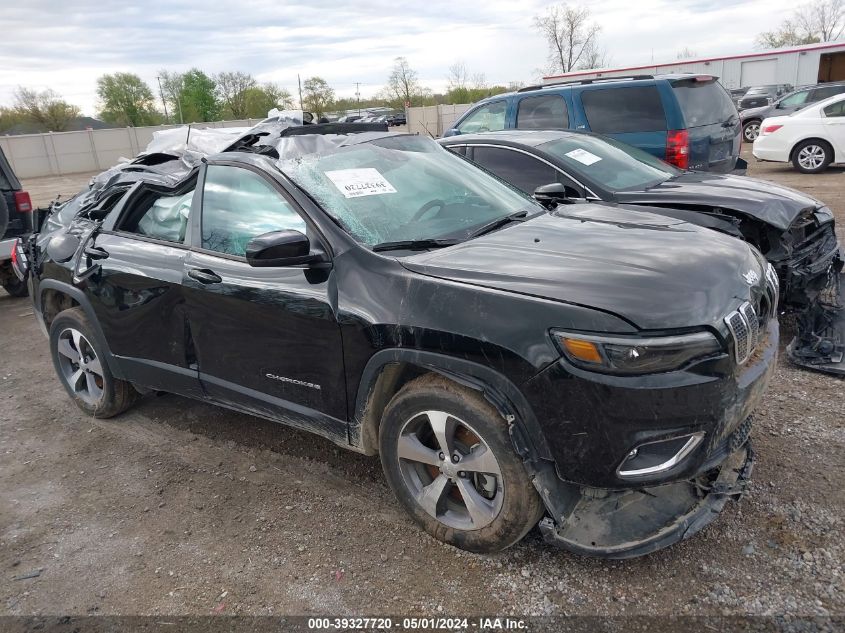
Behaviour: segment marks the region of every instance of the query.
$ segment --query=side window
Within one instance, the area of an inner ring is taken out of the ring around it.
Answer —
[[[237,256],[245,256],[247,243],[254,237],[272,231],[290,229],[306,232],[306,223],[281,194],[259,175],[247,169],[236,167],[211,165],[207,167],[203,193],[201,224],[202,248]]]
[[[458,125],[457,129],[462,133],[466,134],[478,132],[495,131],[502,131],[505,127],[505,120],[507,109],[507,101],[495,101],[479,108]]]
[[[585,112],[591,131],[604,134],[633,132],[664,131],[668,129],[663,107],[658,90],[655,86],[645,86],[643,87],[632,87],[585,90],[580,93]]]
[[[537,187],[557,181],[558,174],[554,168],[537,159],[517,151],[502,148],[486,147],[474,147],[473,152],[473,161],[479,164],[503,180],[513,185],[531,196]]]
[[[184,243],[194,191],[194,186],[190,190],[178,195],[164,195],[151,191],[141,196],[123,216],[118,229],[154,239],[176,243]],[[116,196],[112,203],[111,198],[104,200],[104,204],[116,204],[121,196]]]
[[[817,102],[842,93],[844,88],[840,86],[829,86],[827,87],[823,87],[817,88],[813,90],[813,94],[812,101]]]
[[[784,98],[780,103],[781,106],[786,107],[792,107],[801,105],[806,103],[810,94],[810,91],[802,91]]]
[[[520,129],[567,129],[569,125],[569,116],[565,100],[559,95],[547,95],[543,96],[523,98],[518,104],[516,127]]]
[[[845,116],[845,100],[843,100],[826,106],[823,110],[826,117],[841,117]]]

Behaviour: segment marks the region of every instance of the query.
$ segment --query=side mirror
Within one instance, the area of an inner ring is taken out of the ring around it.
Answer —
[[[575,192],[572,188],[567,186],[562,183],[551,183],[536,188],[534,192],[533,197],[540,203],[547,207],[551,208],[559,204],[564,204],[572,202]]]
[[[443,137],[447,137],[459,135],[462,133],[456,128],[449,128],[443,135]]]
[[[246,258],[249,265],[255,267],[278,267],[323,262],[327,260],[325,254],[320,250],[312,251],[310,241],[307,236],[297,230],[281,230],[266,233],[251,239],[246,246]]]

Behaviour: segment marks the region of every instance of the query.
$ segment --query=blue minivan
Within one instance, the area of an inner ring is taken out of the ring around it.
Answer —
[[[726,173],[743,167],[737,164],[741,143],[740,119],[733,100],[715,77],[709,75],[665,74],[583,80],[523,88],[515,92],[490,97],[473,105],[443,136],[513,129],[570,129],[590,131],[605,135],[642,149],[682,169]]]

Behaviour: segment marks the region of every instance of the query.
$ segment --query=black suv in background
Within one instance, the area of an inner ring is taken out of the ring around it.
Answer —
[[[550,541],[584,554],[622,558],[649,552],[691,535],[715,518],[728,499],[741,494],[754,461],[748,440],[752,414],[774,370],[778,341],[776,276],[758,252],[739,240],[664,216],[597,204],[561,206],[552,211],[426,137],[377,133],[319,136],[324,126],[276,129],[266,125],[200,161],[196,155],[151,154],[96,178],[91,188],[54,211],[60,218],[24,246],[36,317],[45,330],[59,380],[75,403],[95,417],[119,415],[143,393],[166,390],[312,431],[344,447],[380,457],[386,477],[402,506],[430,535],[479,553],[508,547],[537,524]]]
[[[0,149],[0,284],[6,292],[15,297],[25,296],[27,292],[27,285],[14,274],[12,266],[13,247],[19,237],[24,237],[32,231],[36,223],[35,218],[37,212],[33,209],[29,193],[23,190],[20,182],[14,173],[1,147]]]
[[[754,86],[750,87],[739,101],[737,106],[740,111],[745,109],[764,106],[772,103],[778,97],[792,90],[792,86],[788,84],[777,84],[773,85],[768,85]]]
[[[845,81],[801,88],[782,96],[772,103],[758,107],[751,107],[740,112],[743,129],[743,139],[752,144],[760,134],[760,125],[765,118],[788,115],[811,104],[845,92]]]

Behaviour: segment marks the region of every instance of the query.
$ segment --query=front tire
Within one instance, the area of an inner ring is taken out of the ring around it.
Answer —
[[[68,394],[81,410],[97,418],[109,418],[124,412],[134,403],[139,395],[130,383],[116,378],[112,375],[105,357],[105,352],[99,344],[93,329],[81,308],[76,307],[63,311],[56,316],[50,327],[50,349],[56,373]]]
[[[379,433],[381,461],[387,480],[403,507],[424,530],[439,540],[469,551],[483,553],[502,550],[519,541],[542,518],[544,507],[520,459],[513,450],[506,423],[496,409],[477,392],[457,385],[435,374],[428,374],[408,383],[394,397],[386,408]]]
[[[803,173],[818,173],[824,171],[833,160],[833,149],[827,142],[820,140],[807,140],[801,142],[794,148],[792,161],[796,170]]]
[[[761,122],[756,120],[746,122],[743,126],[743,139],[749,143],[753,143],[759,136],[760,132],[760,128]]]

